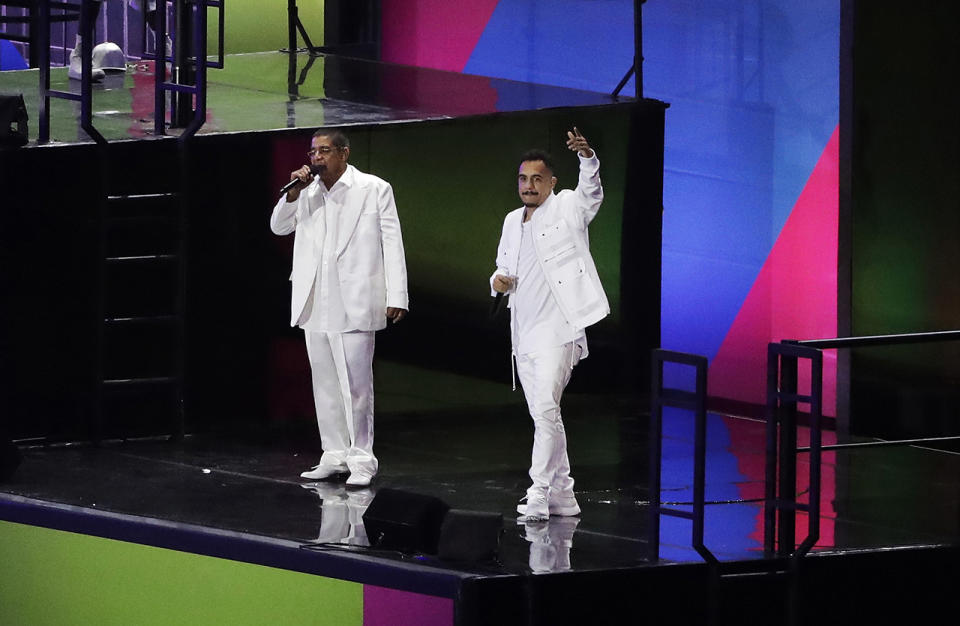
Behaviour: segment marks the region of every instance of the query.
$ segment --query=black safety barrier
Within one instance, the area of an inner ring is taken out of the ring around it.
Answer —
[[[649,449],[650,469],[650,491],[648,561],[659,561],[659,531],[661,514],[693,520],[691,544],[704,560],[710,563],[717,563],[717,559],[703,543],[704,525],[706,447],[707,370],[708,364],[706,356],[656,349],[651,354],[651,411]],[[695,418],[693,510],[689,511],[661,506],[662,415],[664,406],[692,410]],[[663,387],[663,363],[671,363],[695,368],[695,389],[691,391]]]
[[[887,447],[960,441],[960,436],[934,437],[822,445],[820,434],[822,411],[822,350],[960,341],[960,330],[940,331],[800,340],[785,340],[778,344],[769,344],[768,356],[767,487],[765,517],[765,551],[782,555],[793,554],[796,510],[806,510],[806,505],[796,505],[796,453],[810,453],[810,516],[811,532],[795,553],[801,556],[814,545],[818,532],[821,459],[821,451],[863,448]],[[811,446],[801,447],[796,446],[796,406],[798,402],[811,402]],[[814,366],[811,377],[811,395],[806,397],[797,395],[797,358],[810,358]],[[780,494],[775,494],[776,463],[780,458]],[[774,530],[778,508],[780,512],[779,533]],[[779,451],[776,447],[776,427],[780,424]],[[812,529],[815,520],[817,524],[816,532]],[[775,535],[780,538],[775,547]],[[779,365],[779,389],[777,386]]]
[[[915,333],[911,333],[803,340],[783,340],[784,344],[804,346],[821,349],[855,348],[945,342],[950,341],[960,341],[960,330],[950,330]],[[837,444],[821,447],[822,450],[834,450],[860,448],[893,447],[907,445],[938,443],[943,443],[953,441],[960,441],[960,436],[949,436],[945,437],[933,437]],[[797,452],[807,452],[809,448],[798,448]]]
[[[157,136],[166,134],[167,93],[171,92],[171,127],[185,127],[179,138],[186,139],[195,134],[206,121],[207,109],[207,68],[223,68],[223,43],[224,5],[222,0],[158,0],[154,28],[157,46],[165,46],[168,30],[166,5],[171,1],[175,1],[175,14],[178,28],[176,46],[173,57],[173,65],[178,71],[172,80],[168,80],[165,61],[167,55],[155,54],[155,86],[154,131]],[[218,62],[208,61],[207,18],[207,8],[216,8],[218,12]]]
[[[0,34],[2,38],[31,43],[31,60],[36,60],[39,78],[38,143],[43,145],[49,141],[50,97],[79,101],[81,127],[96,143],[106,143],[103,137],[92,125],[92,45],[82,46],[80,52],[82,69],[79,93],[50,89],[50,27],[53,22],[79,21],[78,32],[86,42],[93,42],[94,20],[89,19],[91,0],[82,0],[72,3],[47,0],[10,0],[0,4],[29,9],[27,16],[5,16],[0,19],[0,23],[29,23],[30,33],[27,37],[9,34]],[[50,10],[59,10],[59,14],[52,14]]]
[[[225,54],[224,43],[225,39],[224,0],[209,0],[202,4],[209,8],[216,8],[218,13],[217,34],[217,61],[207,61],[207,67],[221,69],[225,67]],[[154,52],[147,52],[147,20],[143,20],[141,27],[141,36],[143,43],[143,50],[142,59],[151,59],[157,61],[175,62],[174,56],[165,49],[166,44],[164,39],[155,38]]]
[[[766,459],[764,525],[764,548],[767,556],[803,556],[814,546],[819,537],[821,480],[822,352],[816,348],[782,343],[770,343],[768,347],[767,372]],[[797,416],[799,403],[809,403],[810,409],[810,458],[808,504],[797,502],[796,484],[797,470]],[[798,394],[798,363],[800,359],[809,359],[811,368],[811,390],[809,395]],[[807,535],[795,551],[796,514],[798,510],[808,512]]]

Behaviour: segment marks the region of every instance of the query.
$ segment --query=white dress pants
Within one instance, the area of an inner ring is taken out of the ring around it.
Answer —
[[[315,407],[323,454],[320,460],[321,465],[344,468],[352,473],[357,472],[375,475],[379,464],[373,452],[373,428],[374,396],[372,364],[374,352],[375,333],[371,331],[340,333],[305,331],[305,340],[311,368]]]
[[[581,350],[573,341],[561,346],[517,356],[517,371],[534,425],[534,437],[529,474],[532,482],[528,495],[536,493],[560,495],[572,494],[574,481],[570,476],[570,467],[567,453],[565,432],[561,416],[560,403],[563,392],[570,379],[573,368],[579,361]]]

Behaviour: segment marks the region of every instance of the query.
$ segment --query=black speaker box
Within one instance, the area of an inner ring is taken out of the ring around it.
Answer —
[[[451,509],[445,517],[441,526],[440,539],[438,547],[438,555],[441,560],[462,561],[490,561],[497,557],[503,531],[503,516],[499,513],[481,512]]]
[[[449,507],[446,503],[435,497],[392,489],[385,488],[378,491],[363,516],[364,527],[371,546],[378,548],[396,550],[407,553],[437,554],[441,525]]]
[[[0,94],[0,147],[18,147],[28,144],[28,115],[22,95],[9,96]]]

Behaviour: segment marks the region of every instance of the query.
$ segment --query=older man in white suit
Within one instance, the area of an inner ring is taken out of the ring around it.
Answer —
[[[403,319],[408,309],[406,267],[399,218],[390,184],[349,164],[350,147],[347,137],[340,131],[322,128],[314,134],[308,154],[311,163],[291,173],[291,186],[274,207],[270,221],[271,230],[278,235],[295,234],[293,255],[291,325],[303,327],[311,369],[316,413],[323,451],[319,464],[300,475],[310,480],[323,480],[348,473],[347,486],[367,487],[379,468],[373,449],[373,377],[374,332]]]

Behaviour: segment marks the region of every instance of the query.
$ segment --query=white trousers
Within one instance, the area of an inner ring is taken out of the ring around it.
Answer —
[[[572,494],[574,482],[570,475],[570,467],[567,452],[565,431],[561,416],[560,403],[563,392],[570,379],[573,368],[579,361],[581,349],[574,341],[561,346],[517,356],[517,371],[534,425],[534,437],[529,474],[532,484],[527,495],[532,495],[537,492],[545,494],[552,493],[556,495]]]
[[[378,462],[373,452],[373,429],[374,395],[372,364],[374,352],[375,332],[328,333],[305,330],[305,340],[311,368],[315,407],[323,454],[320,460],[321,465],[339,467],[354,472],[376,474]]]

